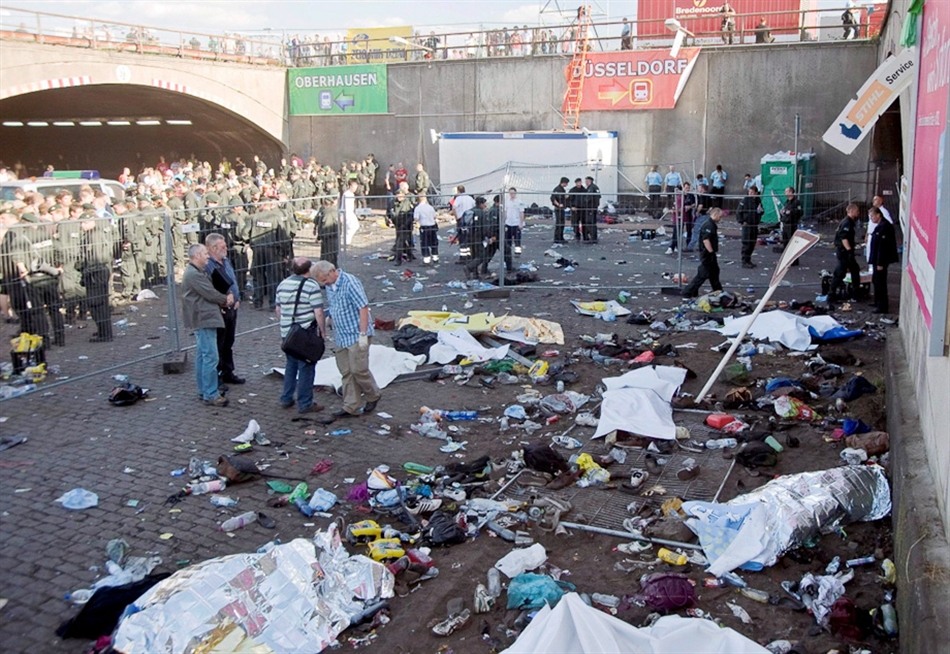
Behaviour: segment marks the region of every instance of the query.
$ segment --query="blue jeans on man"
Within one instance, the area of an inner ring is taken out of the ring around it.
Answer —
[[[289,407],[295,403],[295,395],[299,412],[306,412],[313,404],[313,387],[315,372],[315,364],[309,364],[304,361],[286,354],[286,363],[283,386],[283,390],[280,400],[282,406]]]
[[[219,397],[217,368],[218,364],[217,333],[217,328],[201,328],[194,331],[197,345],[196,358],[196,373],[198,390],[203,400],[211,401]]]

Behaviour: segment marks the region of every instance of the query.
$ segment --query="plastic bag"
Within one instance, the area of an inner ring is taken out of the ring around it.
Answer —
[[[98,495],[90,491],[80,488],[76,488],[64,494],[54,501],[60,502],[64,508],[75,510],[80,510],[98,506]]]
[[[796,399],[788,396],[781,396],[774,401],[774,409],[777,415],[784,418],[793,419],[803,421],[812,421],[821,420],[821,416],[814,411],[811,407]]]
[[[530,573],[524,573],[516,576],[510,581],[507,593],[507,608],[520,610],[539,609],[547,604],[553,607],[565,593],[558,585],[556,581],[549,576]]]
[[[335,505],[338,499],[336,495],[331,492],[321,488],[319,488],[314,491],[309,503],[310,508],[316,511],[327,511]]]
[[[694,605],[696,597],[694,587],[685,575],[676,573],[655,573],[641,577],[641,591],[639,596],[654,610],[668,612]]]

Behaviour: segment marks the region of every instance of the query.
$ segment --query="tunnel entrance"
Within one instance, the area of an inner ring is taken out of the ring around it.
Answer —
[[[140,85],[106,84],[46,90],[13,96],[0,101],[0,159],[10,168],[20,161],[28,175],[40,176],[49,164],[56,169],[96,169],[103,177],[115,179],[127,166],[136,174],[143,166],[154,166],[162,155],[169,162],[182,157],[208,161],[215,167],[224,156],[233,163],[237,157],[248,163],[256,153],[270,168],[277,165],[284,149],[280,142],[245,118],[217,104],[182,93]]]

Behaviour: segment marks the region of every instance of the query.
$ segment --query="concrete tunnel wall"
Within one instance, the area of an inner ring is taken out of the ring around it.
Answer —
[[[874,43],[823,43],[708,49],[702,52],[675,110],[584,112],[580,124],[592,130],[619,131],[619,160],[623,167],[694,161],[698,172],[708,173],[720,162],[731,176],[726,192],[737,192],[744,173],[757,174],[762,154],[793,149],[795,114],[801,114],[800,151],[815,150],[819,174],[864,170],[869,159],[870,137],[848,157],[822,143],[821,135],[877,66],[877,52]],[[409,167],[423,161],[435,180],[439,179],[438,144],[433,145],[428,132],[549,130],[561,128],[560,108],[564,91],[564,58],[547,56],[527,58],[480,59],[394,64],[389,65],[389,114],[368,116],[290,117],[290,150],[332,165],[374,153],[383,166],[402,161]],[[642,186],[645,169],[628,170],[632,180]],[[681,168],[691,174],[692,164]],[[629,188],[621,179],[621,189]]]

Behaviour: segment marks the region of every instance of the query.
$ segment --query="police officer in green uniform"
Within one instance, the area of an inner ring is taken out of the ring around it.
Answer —
[[[83,232],[82,241],[82,258],[76,265],[82,276],[82,282],[86,290],[88,308],[97,326],[97,334],[90,338],[90,342],[111,342],[113,338],[111,318],[110,302],[112,279],[112,264],[118,240],[118,231],[108,219],[96,218],[85,214],[81,226]]]
[[[120,208],[118,219],[120,239],[120,276],[123,300],[131,300],[138,294],[142,287],[143,270],[139,268],[140,263],[144,264],[141,250],[144,243],[144,237],[139,234],[148,229],[148,218],[143,211],[127,211]],[[146,196],[140,196],[145,207],[150,207],[150,202]]]
[[[243,292],[247,284],[249,240],[251,225],[251,220],[239,197],[233,197],[228,211],[219,227],[226,238],[230,238],[228,256],[234,269],[239,289]]]
[[[253,302],[255,309],[262,309],[266,298],[272,310],[275,304],[275,293],[277,285],[283,278],[285,256],[289,253],[287,245],[289,241],[286,229],[286,218],[277,206],[273,199],[268,199],[261,204],[261,210],[252,217],[249,236],[249,242],[252,252],[253,261],[251,270],[253,283]]]
[[[82,213],[81,205],[75,203],[69,207],[67,219],[57,224],[56,237],[62,272],[61,277],[63,297],[65,308],[65,320],[67,324],[74,324],[77,314],[80,320],[85,320],[86,309],[85,305],[86,291],[81,282],[81,276],[76,266],[82,259],[82,231],[79,220]]]
[[[428,194],[429,186],[431,185],[431,181],[429,175],[424,169],[423,163],[419,163],[417,166],[417,172],[415,177],[413,190],[417,194]]]
[[[335,177],[326,180],[324,192],[321,198],[321,208],[316,221],[317,235],[320,245],[320,258],[336,265],[337,267],[340,241],[339,206],[340,195],[336,185]]]

